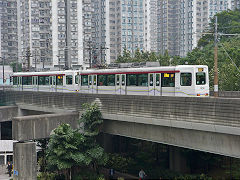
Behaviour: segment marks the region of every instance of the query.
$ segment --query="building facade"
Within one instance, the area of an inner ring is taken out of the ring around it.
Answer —
[[[103,62],[109,64],[110,62],[114,62],[117,58],[123,51],[125,49],[129,51],[133,54],[137,49],[151,51],[151,42],[150,38],[156,38],[150,36],[150,29],[151,25],[150,16],[150,10],[154,3],[149,3],[152,1],[146,0],[104,0],[100,1],[96,0],[94,2],[94,22],[95,28],[93,38],[94,36],[94,42],[96,42],[95,55],[97,62]]]
[[[91,10],[92,12],[91,4],[91,0],[17,0],[18,4],[18,33],[20,38],[18,48],[19,50],[18,57],[25,67],[26,68],[30,62],[32,69],[42,70],[53,69],[68,69],[70,68],[77,69],[89,66],[89,54],[86,47],[89,40],[91,41]]]
[[[232,10],[239,7],[239,0],[177,0],[179,1],[171,0],[161,0],[163,1],[158,1],[157,6],[158,12],[157,16],[158,21],[157,32],[158,32],[157,49],[158,52],[163,53],[167,50],[170,55],[185,57],[187,53],[193,50],[197,45],[198,40],[200,39],[203,33],[207,28],[211,18],[213,18],[215,14],[228,9]]]
[[[10,62],[18,62],[22,63],[25,69],[37,70],[48,69],[66,69],[71,68],[76,69],[88,67],[94,64],[108,64],[115,61],[120,54],[122,54],[124,49],[129,50],[132,54],[137,50],[159,52],[163,54],[167,51],[171,55],[185,57],[189,51],[196,47],[198,41],[207,27],[210,20],[216,13],[226,10],[240,8],[240,0],[0,0],[0,21],[1,25],[0,30],[1,38],[0,47],[0,56]]]
[[[17,2],[14,0],[0,0],[0,49],[0,54],[1,60],[0,58],[1,64],[3,60],[4,60],[6,64],[15,63],[17,62],[18,45],[17,26]]]

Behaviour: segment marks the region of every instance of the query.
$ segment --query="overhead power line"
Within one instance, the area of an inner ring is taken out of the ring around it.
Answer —
[[[236,67],[239,72],[240,72],[240,70],[233,60],[230,56],[229,54],[224,47],[222,43],[218,43],[220,44],[227,55],[232,62],[235,67]]]

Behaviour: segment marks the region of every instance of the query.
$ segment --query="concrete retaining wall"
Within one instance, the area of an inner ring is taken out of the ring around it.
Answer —
[[[0,107],[0,122],[8,121],[12,121],[12,118],[17,116],[18,114],[18,107],[16,106],[4,106]]]
[[[79,115],[76,111],[75,113],[54,114],[47,114],[41,115],[27,116],[17,117],[13,118],[12,124],[13,130],[12,128],[13,134],[13,139],[19,141],[25,141],[29,140],[47,138],[49,137],[52,130],[58,127],[61,123],[66,123],[70,124],[72,128],[76,129],[78,127],[78,123]]]
[[[240,99],[236,98],[213,98],[179,97],[161,97],[139,96],[104,95],[69,93],[25,92],[4,91],[4,99],[8,99],[9,103],[32,107],[41,111],[45,109],[53,110],[56,109],[60,110],[82,111],[82,104],[97,102],[105,120],[103,131],[107,133],[159,142],[182,147],[188,148],[236,157],[240,157],[240,107]],[[21,128],[15,131],[18,135],[15,138],[19,140],[41,138],[34,135],[39,129],[38,127],[44,127],[42,131],[45,131],[47,122],[44,122],[44,115],[40,121],[35,121],[32,117],[31,121],[16,119],[14,126]],[[30,131],[33,135],[22,137],[20,131],[24,131],[24,127],[31,127],[35,127]],[[45,124],[37,126],[35,125],[42,120]]]
[[[95,102],[99,103],[102,113],[108,115],[118,116],[125,115],[129,116],[133,120],[136,118],[149,118],[153,120],[158,119],[165,119],[174,120],[177,122],[183,121],[184,122],[210,124],[233,127],[240,127],[240,99],[218,98],[173,97],[162,97],[140,96],[105,95],[64,93],[31,92],[22,92],[6,91],[3,99],[7,99],[9,104],[25,104],[45,109],[61,109],[78,111],[82,111],[82,104],[87,102],[90,103]]]

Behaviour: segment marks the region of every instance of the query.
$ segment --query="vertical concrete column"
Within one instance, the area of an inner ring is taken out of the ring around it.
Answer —
[[[112,135],[108,134],[105,134],[104,132],[103,137],[103,142],[104,150],[109,153],[110,153],[113,151],[113,147],[112,149],[113,145],[113,139]]]
[[[17,142],[13,144],[13,148],[14,154],[13,152],[14,157],[13,166],[14,170],[13,179],[16,180],[36,180],[37,178],[37,163],[36,144],[33,142],[28,142],[20,143],[22,142]]]
[[[0,141],[2,136],[1,129],[1,122],[0,124]]]
[[[187,166],[187,162],[185,157],[183,156],[179,147],[169,146],[169,169],[176,172],[186,173],[189,172],[189,168]]]
[[[8,155],[4,154],[4,164],[7,165],[7,156]]]

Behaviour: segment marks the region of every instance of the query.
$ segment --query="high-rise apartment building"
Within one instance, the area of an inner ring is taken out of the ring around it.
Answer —
[[[240,9],[240,0],[232,0],[232,9]]]
[[[191,50],[197,46],[197,41],[201,38],[203,31],[207,28],[211,18],[217,13],[225,10],[238,8],[239,4],[239,0],[176,0],[161,0],[163,1],[158,1],[157,6],[158,28],[157,30],[158,34],[157,47],[157,51],[164,53],[164,51],[168,50],[169,54],[172,55],[186,56]]]
[[[5,60],[5,63],[9,64],[9,63],[13,62],[17,62],[17,56],[18,50],[17,46],[18,46],[17,26],[17,5],[15,0],[0,0],[0,48],[0,57],[2,58],[0,61]]]
[[[51,47],[52,41],[51,24],[51,0],[33,0],[29,1],[23,0],[17,0],[18,8],[18,47],[19,51],[18,56],[19,61],[22,62],[24,68],[28,68],[28,66],[33,67],[39,69],[46,68],[50,68],[52,65],[52,55],[51,57],[52,51],[51,52],[52,46]]]
[[[179,50],[180,20],[180,11],[181,5],[180,1],[170,0],[163,0],[157,2],[157,10],[158,8],[157,15],[157,25],[158,23],[157,30],[157,51],[163,54],[166,50],[167,50],[169,54],[173,55],[177,55],[179,54]]]
[[[11,62],[21,62],[26,67],[30,66],[37,69],[79,68],[89,66],[90,63],[97,64],[114,62],[121,53],[126,49],[133,53],[138,49],[145,51],[151,51],[163,53],[167,50],[170,55],[175,55],[184,56],[196,46],[199,39],[206,28],[211,18],[218,12],[229,9],[240,8],[240,0],[0,0],[0,21],[1,25],[0,30],[1,37],[0,48],[0,56]]]
[[[57,68],[66,69],[70,68],[77,69],[83,67],[89,66],[89,59],[88,42],[91,41],[92,32],[91,23],[91,15],[92,11],[91,4],[91,0],[17,0],[19,5],[18,8],[18,33],[20,38],[18,47],[20,51],[18,56],[26,67],[28,63],[26,56],[30,56],[30,66],[39,69],[59,69]]]
[[[95,28],[94,37],[93,41],[96,42],[95,51],[95,57],[97,62],[103,61],[106,63],[114,62],[117,58],[123,51],[125,49],[129,50],[132,53],[134,53],[136,49],[145,50],[151,51],[150,28],[151,24],[150,17],[150,13],[151,5],[149,0],[100,0],[94,0],[94,16],[93,23]]]

